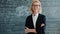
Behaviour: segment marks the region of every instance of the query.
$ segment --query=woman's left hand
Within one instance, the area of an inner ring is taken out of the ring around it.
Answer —
[[[46,25],[42,23],[41,26],[42,27]]]

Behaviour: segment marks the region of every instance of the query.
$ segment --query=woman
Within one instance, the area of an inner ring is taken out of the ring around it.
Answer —
[[[43,16],[41,13],[41,4],[39,0],[33,0],[30,8],[31,12],[31,15],[28,16],[26,20],[25,26],[25,30],[24,28],[26,34],[45,34],[44,28],[46,24],[45,23],[46,19],[44,14]],[[40,11],[40,12],[39,13],[39,11]]]

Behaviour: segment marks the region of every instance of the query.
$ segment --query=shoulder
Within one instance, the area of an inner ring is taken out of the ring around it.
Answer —
[[[31,18],[31,16],[33,15],[31,15],[27,16],[26,20],[27,19]]]

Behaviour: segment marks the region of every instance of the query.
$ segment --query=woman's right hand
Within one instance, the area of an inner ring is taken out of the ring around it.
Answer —
[[[26,27],[25,28],[25,32],[26,34],[30,32],[32,32],[36,33],[36,30],[34,29],[30,29]]]
[[[26,34],[29,33],[29,28],[25,27],[24,31],[25,31]]]

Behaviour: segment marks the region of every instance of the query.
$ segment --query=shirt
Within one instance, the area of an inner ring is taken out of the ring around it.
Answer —
[[[36,22],[38,17],[38,13],[35,15],[32,14],[32,16],[34,28],[36,28]]]

